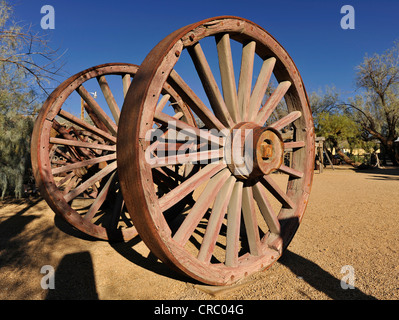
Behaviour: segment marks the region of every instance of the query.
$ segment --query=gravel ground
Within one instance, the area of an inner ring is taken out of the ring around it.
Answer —
[[[332,171],[329,167],[321,174],[315,173],[309,204],[302,223],[292,242],[282,258],[266,271],[252,275],[235,286],[224,288],[213,288],[195,283],[173,272],[154,257],[140,239],[134,239],[129,243],[111,244],[107,242],[93,240],[75,232],[61,220],[56,218],[43,199],[32,199],[18,204],[0,203],[0,300],[86,299],[115,300],[259,300],[299,300],[374,299],[399,300],[399,169],[389,168],[364,172],[356,172],[349,167],[341,166]],[[55,290],[42,289],[41,282],[47,273],[43,266],[51,266],[55,271]],[[341,279],[346,279],[352,275],[354,289],[341,288]]]

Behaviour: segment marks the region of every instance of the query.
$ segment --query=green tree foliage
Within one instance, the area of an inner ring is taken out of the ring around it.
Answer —
[[[23,193],[23,184],[28,182],[31,178],[30,167],[30,138],[35,118],[46,90],[45,85],[51,82],[58,73],[54,57],[55,51],[50,50],[45,40],[38,34],[33,34],[31,29],[19,26],[12,21],[13,8],[5,1],[0,1],[0,197],[3,198],[7,193],[19,198]]]
[[[324,111],[317,115],[318,124],[316,130],[317,135],[325,137],[326,141],[341,157],[346,162],[354,166],[358,166],[360,164],[355,162],[342,152],[341,147],[347,146],[351,149],[357,148],[361,146],[360,128],[357,123],[346,114],[342,113],[333,113]]]
[[[19,114],[13,111],[8,112],[0,115],[0,132],[3,132],[0,136],[0,159],[1,163],[0,170],[0,181],[1,199],[5,196],[7,192],[11,191],[16,198],[21,198],[23,191],[23,184],[29,182],[30,174],[30,159],[29,155],[30,147],[30,135],[32,131],[34,122],[33,118]]]
[[[341,145],[345,143],[349,144],[354,142],[359,136],[360,131],[358,126],[351,118],[344,114],[324,112],[318,115],[318,120],[317,133],[320,135],[325,137],[328,142],[335,148],[337,148]]]
[[[314,119],[316,135],[324,137],[326,140],[326,146],[330,148],[331,152],[334,149],[340,155],[343,160],[352,165],[357,166],[358,164],[353,162],[349,157],[342,152],[341,148],[346,147],[353,149],[359,147],[361,144],[361,130],[358,124],[352,119],[351,115],[336,106],[340,103],[340,96],[336,89],[327,87],[324,92],[313,92],[310,96],[310,103]]]
[[[336,89],[327,87],[325,92],[318,92],[320,93],[313,92],[310,96],[310,103],[312,110],[317,135],[325,137],[327,142],[329,142],[330,146],[336,148],[343,144],[347,144],[354,143],[359,137],[360,129],[349,113],[336,106],[340,104],[340,96]]]

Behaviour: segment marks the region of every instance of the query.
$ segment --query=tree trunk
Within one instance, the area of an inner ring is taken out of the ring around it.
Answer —
[[[354,168],[358,168],[361,163],[356,162],[351,159],[343,153],[341,149],[339,147],[335,147],[335,149],[338,155],[342,158],[344,162],[354,167]]]
[[[344,162],[354,167],[354,168],[358,168],[358,166],[362,163],[357,163],[349,158],[349,157],[345,155],[343,151],[339,148],[338,143],[336,140],[333,140],[333,146],[335,149],[337,154],[342,158]]]
[[[396,153],[395,149],[394,140],[392,139],[388,139],[385,144],[382,142],[381,142],[384,148],[386,153],[392,162],[394,166],[399,166],[399,157]]]

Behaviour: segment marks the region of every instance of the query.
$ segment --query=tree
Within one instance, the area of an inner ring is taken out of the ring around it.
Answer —
[[[326,143],[330,144],[346,163],[356,167],[360,165],[360,163],[357,163],[349,158],[341,149],[341,146],[346,143],[353,148],[359,145],[360,136],[360,132],[359,127],[348,115],[341,113],[332,113],[324,111],[317,115],[318,123],[316,129],[316,133],[320,135],[325,137]]]
[[[395,43],[394,47],[381,54],[375,54],[370,57],[366,56],[362,64],[357,67],[356,82],[358,88],[364,90],[363,95],[358,95],[347,103],[341,104],[345,107],[353,110],[353,117],[361,126],[364,131],[364,139],[375,139],[379,140],[385,151],[395,166],[399,164],[399,158],[395,151],[394,141],[398,138],[399,104],[399,43]]]
[[[311,106],[313,118],[314,118],[315,126],[316,128],[318,125],[318,116],[324,112],[337,112],[336,110],[332,110],[337,108],[337,104],[340,103],[340,95],[336,88],[327,86],[324,90],[320,90],[317,92],[312,92],[309,97],[309,101]]]
[[[59,74],[60,69],[58,65],[59,61],[55,51],[49,48],[46,38],[38,33],[33,33],[31,27],[23,28],[12,21],[13,8],[5,1],[0,1],[0,133],[0,197],[3,198],[8,192],[18,198],[22,195],[24,183],[28,182],[30,175],[30,138],[33,127],[34,119],[39,109],[42,100],[47,93],[45,84],[50,84]]]
[[[0,138],[0,160],[1,164],[0,171],[0,180],[1,198],[3,199],[7,192],[11,190],[16,198],[21,198],[23,191],[23,184],[28,182],[29,178],[30,158],[29,152],[30,150],[30,137],[33,127],[34,121],[32,117],[27,117],[14,112],[10,112],[5,115],[0,115],[0,131],[3,133]]]
[[[361,138],[360,133],[361,133],[359,125],[353,120],[350,114],[337,106],[341,104],[340,99],[340,95],[334,87],[326,87],[325,91],[313,92],[311,93],[309,98],[315,125],[316,135],[325,137],[327,145],[330,145],[331,149],[334,149],[345,162],[356,167],[361,164],[353,162],[342,150],[342,146],[347,145],[352,149],[359,146]]]
[[[12,191],[18,199],[22,194],[22,184],[29,178],[26,176],[29,166],[29,142],[34,120],[34,116],[38,108],[34,91],[29,89],[26,85],[24,75],[16,70],[9,72],[9,66],[2,66],[0,72],[0,133],[0,182],[1,198],[3,198],[8,191]]]

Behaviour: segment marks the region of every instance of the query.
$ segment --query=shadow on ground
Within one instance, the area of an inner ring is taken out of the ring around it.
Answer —
[[[38,199],[26,204],[24,208],[0,223],[0,270],[11,267],[17,270],[25,270],[26,268],[39,271],[43,260],[47,261],[50,248],[54,243],[63,240],[58,238],[53,226],[43,226],[43,229],[21,236],[26,226],[40,217],[36,215],[24,215],[28,210],[43,200]],[[67,254],[61,259],[55,271],[55,289],[46,291],[45,299],[53,300],[57,299],[64,300],[72,299],[95,300],[99,298],[94,275],[94,267],[90,252],[84,251],[76,253]],[[323,292],[330,298],[336,300],[350,300],[354,299],[365,300],[371,300],[375,298],[362,292],[358,288],[343,290],[339,280],[315,263],[287,249],[283,256],[279,259],[279,263],[287,267],[292,273],[301,278],[318,291]],[[162,276],[184,282],[198,283],[176,272],[160,261],[151,253],[146,257],[134,249],[135,245],[142,241],[139,236],[127,243],[110,243],[113,249],[131,262],[139,266]],[[19,287],[29,284],[34,279],[23,277],[13,284]],[[55,224],[70,235],[71,230],[60,221]],[[29,299],[29,295],[22,297],[22,299]],[[26,245],[30,242],[34,245],[30,247]],[[7,280],[12,287],[12,280]],[[394,175],[398,175],[397,169]]]
[[[386,167],[384,168],[377,168],[361,170],[359,169],[355,169],[355,172],[360,173],[362,173],[372,175],[366,179],[379,180],[399,180],[399,167]]]
[[[279,259],[279,263],[289,268],[296,276],[300,277],[310,285],[317,290],[324,293],[333,300],[377,300],[372,296],[368,295],[356,288],[352,289],[342,289],[340,280],[324,270],[317,264],[307,259],[288,250],[286,250],[282,257]]]
[[[97,292],[92,259],[89,252],[80,252],[78,253],[68,254],[64,256],[57,268],[54,275],[54,289],[49,289],[45,300],[98,300],[99,298]]]
[[[174,279],[180,281],[189,282],[196,284],[198,283],[196,281],[181,274],[160,261],[151,251],[147,257],[145,257],[140,253],[133,248],[137,244],[143,240],[138,236],[128,242],[110,243],[113,249],[125,258],[131,262],[143,268],[163,276]]]

